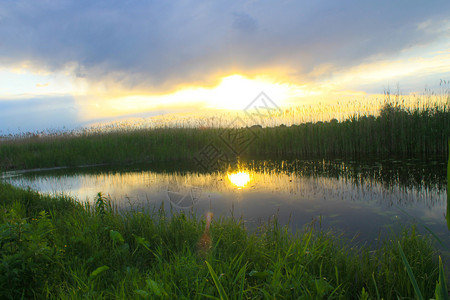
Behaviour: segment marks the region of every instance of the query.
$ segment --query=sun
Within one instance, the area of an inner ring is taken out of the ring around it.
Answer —
[[[233,185],[234,185],[240,189],[246,186],[250,180],[250,176],[249,173],[241,171],[239,172],[228,174],[228,178]]]
[[[286,85],[271,82],[267,79],[259,78],[250,79],[241,75],[235,74],[223,78],[218,86],[210,90],[208,102],[210,107],[213,108],[233,110],[242,110],[258,96],[263,91],[278,101],[277,104],[281,105],[280,101],[287,97],[290,88]]]

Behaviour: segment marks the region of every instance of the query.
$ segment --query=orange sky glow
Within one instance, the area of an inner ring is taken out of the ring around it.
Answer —
[[[375,4],[355,3],[347,8],[333,2],[318,4],[302,3],[265,4],[259,1],[232,5],[220,2],[199,6],[178,2],[171,4],[160,2],[130,6],[113,5],[106,2],[93,6],[73,2],[71,6],[48,4],[40,6],[31,1],[24,1],[23,5],[12,3],[0,4],[2,26],[0,36],[6,43],[0,53],[0,133],[41,130],[65,127],[72,128],[125,120],[153,118],[164,116],[191,116],[195,113],[241,112],[262,91],[282,110],[309,108],[309,114],[313,114],[316,106],[321,112],[308,118],[314,120],[332,118],[331,109],[337,110],[336,118],[361,110],[372,112],[378,108],[386,92],[397,93],[416,101],[429,89],[438,94],[449,90],[450,68],[450,23],[445,12],[446,2],[421,8],[398,6],[390,2]],[[149,23],[147,14],[155,11],[171,17],[154,19],[158,26]],[[81,15],[89,25],[74,26],[70,19]],[[396,18],[389,17],[401,9],[403,13]],[[34,32],[28,39],[21,38],[27,32]],[[27,13],[37,17],[29,19],[22,18]],[[126,34],[118,29],[128,27]],[[62,22],[67,26],[53,26]],[[354,24],[347,22],[350,15]],[[38,22],[45,19],[49,24]]]

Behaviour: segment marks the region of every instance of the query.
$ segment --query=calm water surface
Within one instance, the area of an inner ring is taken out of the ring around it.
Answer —
[[[163,204],[176,210],[192,211],[199,215],[212,211],[216,217],[233,215],[238,218],[242,217],[248,228],[253,228],[275,216],[282,225],[288,224],[295,230],[314,220],[324,228],[332,228],[348,237],[357,236],[356,241],[374,243],[381,233],[415,222],[422,229],[426,226],[439,236],[445,244],[450,245],[449,233],[445,222],[446,200],[446,165],[444,159],[428,161],[411,160],[407,161],[393,160],[358,162],[336,160],[328,161],[260,161],[243,164],[227,172],[202,173],[190,171],[181,165],[161,166],[151,165],[143,166],[99,167],[4,173],[1,179],[16,186],[29,187],[43,193],[71,195],[81,201],[93,202],[100,191],[109,197],[120,209],[141,209],[145,207],[158,207]],[[230,175],[239,171],[245,172],[236,178]]]

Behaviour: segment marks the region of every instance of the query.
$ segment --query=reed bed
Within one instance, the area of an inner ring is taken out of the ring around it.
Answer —
[[[431,240],[420,235],[414,229],[404,230],[379,243],[375,250],[360,246],[356,247],[343,238],[321,230],[319,224],[309,224],[295,235],[286,227],[280,227],[275,218],[264,224],[255,232],[248,232],[241,221],[230,218],[213,218],[209,231],[205,229],[206,221],[197,219],[192,214],[172,213],[163,207],[142,211],[117,212],[107,199],[99,194],[95,205],[82,204],[69,198],[42,196],[35,192],[21,190],[0,182],[0,297],[4,299],[31,298],[103,298],[126,299],[142,298],[161,299],[202,299],[206,298],[237,299],[259,298],[298,299],[326,298],[330,299],[413,298],[417,288],[426,299],[433,297],[439,272],[439,264]],[[409,262],[408,271],[412,271],[417,281],[417,287],[411,285],[400,248]],[[207,233],[211,246],[199,253],[198,242]]]
[[[334,119],[328,122],[309,123],[287,127],[280,126],[275,128],[263,128],[258,141],[250,146],[248,151],[249,155],[293,155],[301,157],[350,157],[354,158],[375,156],[380,157],[389,157],[396,156],[404,158],[418,156],[426,157],[434,155],[446,156],[447,150],[447,139],[450,135],[450,114],[447,106],[435,107],[428,107],[422,110],[417,109],[408,110],[399,106],[385,105],[377,117],[372,115],[354,116],[341,122]]]
[[[136,129],[124,128],[106,131],[68,133],[49,135],[32,135],[0,141],[0,170],[7,170],[95,164],[125,164],[133,162],[157,162],[184,160],[193,160],[208,144],[213,144],[230,157],[273,159],[293,157],[301,159],[314,158],[348,158],[391,157],[398,156],[404,158],[413,157],[446,156],[448,152],[447,140],[450,135],[450,115],[448,105],[444,104],[411,108],[397,104],[386,103],[376,115],[355,115],[341,121],[334,119],[327,121],[309,122],[287,126],[281,125],[274,127],[251,126],[230,128],[202,127],[195,128],[169,127]],[[238,137],[224,142],[223,136]],[[248,142],[249,146],[241,147],[243,142]]]

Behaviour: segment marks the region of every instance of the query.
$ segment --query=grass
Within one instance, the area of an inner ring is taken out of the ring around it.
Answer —
[[[433,297],[439,274],[439,262],[430,239],[420,235],[412,227],[379,243],[378,248],[355,247],[345,239],[317,229],[313,222],[294,235],[285,227],[280,227],[275,219],[265,224],[255,232],[248,232],[241,221],[230,218],[214,219],[211,225],[211,247],[207,255],[199,255],[197,244],[205,228],[205,222],[187,214],[172,213],[163,207],[147,211],[135,211],[117,212],[107,199],[99,194],[95,205],[81,204],[69,198],[44,196],[32,191],[21,190],[0,182],[0,298],[8,299],[27,298],[102,298],[127,299],[131,298],[190,299],[218,298],[223,299],[307,299],[316,298],[345,299],[375,297],[384,299],[413,298],[415,291],[408,274],[409,270],[414,274],[417,287],[425,298]],[[409,269],[405,269],[404,260],[408,261]]]
[[[400,104],[386,104],[377,115],[355,115],[341,122],[334,119],[327,122],[305,123],[289,126],[238,128],[164,128],[105,131],[95,133],[50,135],[42,137],[35,135],[9,140],[0,141],[0,170],[10,170],[93,164],[127,164],[133,162],[193,161],[195,157],[201,157],[201,151],[211,143],[231,156],[235,156],[219,136],[225,137],[228,143],[242,158],[263,159],[286,158],[294,157],[298,159],[340,157],[338,158],[387,157],[399,156],[404,158],[413,157],[447,156],[448,150],[447,138],[450,134],[450,114],[447,105],[443,104],[412,108],[404,107]],[[242,145],[251,138],[255,138],[246,149]]]
[[[447,205],[446,218],[447,226],[450,232],[450,138],[448,142],[449,144],[449,154],[447,168]]]

